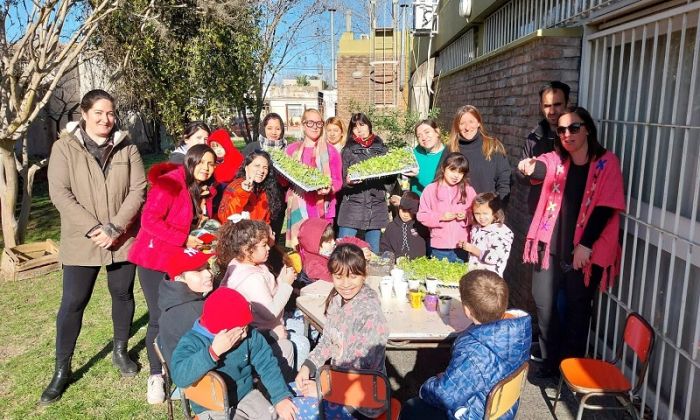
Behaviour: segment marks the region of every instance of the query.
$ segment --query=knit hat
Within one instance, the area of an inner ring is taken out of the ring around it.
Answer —
[[[419,206],[419,201],[404,195],[400,201],[399,207],[404,210],[409,212],[414,218],[418,212]]]
[[[199,251],[193,248],[185,248],[187,249],[178,248],[177,250],[172,252],[167,259],[167,273],[170,279],[174,280],[176,276],[180,275],[187,271],[195,271],[205,266],[210,258],[214,256],[213,254],[207,254]]]
[[[204,303],[202,313],[199,323],[214,335],[225,329],[229,330],[238,327],[246,326],[252,322],[253,318],[249,303],[240,293],[227,287],[219,287],[207,297]]]

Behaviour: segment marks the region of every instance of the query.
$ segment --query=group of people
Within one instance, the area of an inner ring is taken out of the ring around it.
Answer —
[[[464,313],[474,324],[456,338],[448,370],[428,380],[402,410],[402,418],[446,417],[473,418],[482,417],[487,390],[530,357],[531,318],[521,310],[507,314],[508,288],[503,279],[514,235],[504,222],[513,173],[530,188],[531,225],[526,240],[523,262],[533,263],[532,293],[536,303],[542,374],[555,375],[561,358],[584,355],[594,290],[610,285],[619,268],[618,213],[624,210],[622,177],[617,157],[599,145],[595,123],[585,108],[568,108],[569,86],[555,81],[544,86],[539,98],[544,118],[529,136],[516,170],[509,166],[504,145],[485,130],[480,112],[469,104],[456,112],[446,145],[436,121],[423,119],[414,129],[419,144],[413,149],[419,169],[408,171],[409,189],[403,192],[395,176],[357,180],[348,177],[349,166],[389,152],[364,113],[353,114],[347,126],[335,116],[324,122],[318,110],[308,108],[302,116],[303,140],[287,144],[282,117],[271,112],[262,120],[260,137],[238,152],[225,128],[212,131],[202,122],[189,123],[169,162],[154,165],[146,176],[138,150],[115,125],[115,102],[106,91],[92,90],[81,100],[82,121],[69,124],[53,147],[49,168],[50,195],[61,216],[60,258],[63,264],[63,294],[57,319],[56,364],[53,377],[40,398],[43,405],[59,400],[70,380],[72,359],[83,316],[101,266],[106,266],[114,329],[112,360],[123,376],[135,376],[139,368],[128,355],[127,346],[134,309],[133,284],[137,269],[149,312],[146,342],[150,371],[146,392],[149,404],[165,400],[161,363],[154,346],[156,337],[177,386],[188,387],[213,368],[236,382],[231,400],[237,418],[316,418],[319,407],[313,375],[322,364],[384,371],[384,353],[389,330],[376,292],[365,284],[368,258],[386,251],[409,258],[425,256],[469,263],[469,273],[459,282]],[[311,341],[304,333],[293,300],[307,284],[327,281],[326,323],[322,334]],[[276,172],[269,152],[277,148],[304,165],[316,168],[332,180],[327,188],[306,192]],[[342,417],[375,417],[381,413],[327,405],[323,411]],[[299,252],[302,267],[298,273],[277,240],[284,231],[285,246]],[[253,370],[268,393],[262,394],[253,383]],[[205,412],[199,418],[229,416],[235,414]],[[471,370],[489,371],[475,381]],[[485,342],[494,338],[504,346]]]

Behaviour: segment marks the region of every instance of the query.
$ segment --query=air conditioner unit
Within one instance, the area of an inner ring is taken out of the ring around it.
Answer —
[[[413,29],[415,35],[434,35],[438,34],[438,8],[439,0],[416,0],[413,4],[414,25]]]

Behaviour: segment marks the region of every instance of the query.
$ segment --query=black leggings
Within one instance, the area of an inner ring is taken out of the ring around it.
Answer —
[[[586,345],[591,315],[593,298],[598,288],[602,273],[602,268],[596,265],[592,266],[591,280],[589,286],[585,287],[583,271],[570,269],[563,270],[559,258],[550,255],[549,270],[534,269],[532,280],[532,294],[536,304],[538,324],[540,332],[539,339],[542,356],[550,367],[556,369],[562,359],[569,357],[583,357],[586,353]],[[560,288],[563,292],[564,298],[564,308],[561,320],[557,304]]]
[[[56,322],[57,333],[56,338],[56,357],[58,361],[64,361],[71,357],[74,351],[77,339],[81,330],[84,311],[89,302],[101,267],[85,266],[71,266],[63,265],[63,292]],[[115,263],[107,266],[107,282],[112,301],[112,318],[115,340],[128,341],[130,333],[130,328],[134,312],[134,302],[133,287],[135,272],[135,266],[127,261],[122,263]]]
[[[164,273],[139,266],[138,271],[140,284],[145,297],[149,314],[148,325],[146,335],[146,346],[150,369],[150,375],[162,374],[162,367],[154,348],[153,343],[159,331],[159,327],[160,309],[158,304],[160,283],[164,280]]]

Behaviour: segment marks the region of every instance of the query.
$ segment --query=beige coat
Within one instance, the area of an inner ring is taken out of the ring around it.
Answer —
[[[129,248],[138,230],[138,216],[145,197],[146,183],[143,162],[136,146],[131,143],[126,132],[117,132],[114,136],[114,147],[108,163],[108,168],[104,174],[98,162],[86,149],[77,123],[69,123],[53,146],[48,169],[49,191],[51,200],[60,213],[61,225],[60,260],[64,265],[99,266],[126,261]],[[97,225],[110,223],[127,230],[113,245],[109,250],[99,248],[85,235]]]

